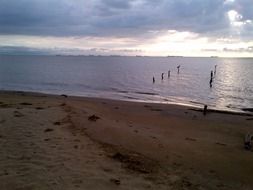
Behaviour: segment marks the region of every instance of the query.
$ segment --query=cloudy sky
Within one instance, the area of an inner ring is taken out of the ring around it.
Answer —
[[[253,0],[0,0],[0,54],[69,54],[78,55],[97,54],[108,55],[112,54],[123,55],[139,55],[162,56],[172,55],[195,56],[206,56],[253,57]]]

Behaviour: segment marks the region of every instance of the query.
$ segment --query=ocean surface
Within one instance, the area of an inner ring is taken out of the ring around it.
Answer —
[[[242,108],[253,108],[253,59],[247,58],[240,59],[224,58],[197,58],[175,57],[131,57],[109,56],[6,56],[2,55],[0,58],[0,90],[8,90],[27,91],[57,94],[63,94],[90,97],[98,97],[133,101],[183,104],[202,107],[206,104],[215,109],[235,111],[241,111]],[[216,64],[218,66],[214,75],[212,87],[209,85],[211,69],[213,72]],[[180,74],[177,73],[177,66],[180,65]],[[164,73],[164,79],[161,80],[161,73]],[[172,71],[168,79],[168,70]],[[155,76],[155,84],[152,79]]]

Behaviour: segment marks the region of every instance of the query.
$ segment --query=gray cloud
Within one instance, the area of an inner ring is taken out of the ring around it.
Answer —
[[[46,49],[32,48],[17,46],[0,46],[0,55],[6,55],[4,54],[9,55],[50,55],[51,53],[52,52]]]
[[[223,48],[223,51],[226,52],[246,52],[253,53],[253,47],[249,47],[245,48],[241,48],[235,49],[227,48]]]
[[[227,11],[233,9],[243,16],[243,20],[253,20],[253,5],[252,0],[239,0],[229,3],[224,3],[224,0],[127,0],[77,0],[73,1],[63,0],[0,0],[0,34],[18,34],[48,36],[129,36],[144,35],[150,30],[168,30],[189,31],[211,36],[225,36],[229,34],[230,30],[230,24],[227,15]],[[252,28],[252,24],[245,26],[241,34],[242,36],[253,37]]]
[[[214,49],[202,49],[202,51],[209,52],[238,52],[236,53],[240,52],[238,53],[244,52],[253,53],[253,47],[251,46],[244,48],[238,48],[234,49],[228,48],[223,48],[222,50]]]
[[[0,46],[0,55],[113,55],[137,55],[143,52],[142,50],[138,49],[119,49],[99,48],[89,48],[85,49],[73,48],[34,48],[19,46]]]

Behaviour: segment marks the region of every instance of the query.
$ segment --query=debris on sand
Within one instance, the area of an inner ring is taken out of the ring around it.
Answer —
[[[24,102],[20,103],[20,105],[24,105],[28,106],[29,105],[34,105],[31,103]]]
[[[88,117],[89,122],[90,121],[94,121],[95,122],[99,119],[101,118],[95,115],[92,115]]]
[[[52,132],[54,130],[50,128],[48,128],[43,131],[45,132]]]

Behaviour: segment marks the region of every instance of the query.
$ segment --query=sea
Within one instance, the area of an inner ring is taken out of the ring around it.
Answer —
[[[142,102],[188,105],[198,107],[206,105],[212,109],[241,112],[245,108],[253,108],[253,58],[223,58],[213,57],[209,58],[177,57],[152,57],[138,56],[134,57],[120,56],[66,56],[14,55],[0,55],[0,90],[23,91],[36,92],[54,94],[62,94],[86,97],[91,97]],[[210,86],[211,71],[213,71],[213,78],[212,86]],[[180,65],[179,74],[177,67]],[[153,76],[155,80],[153,83]]]

